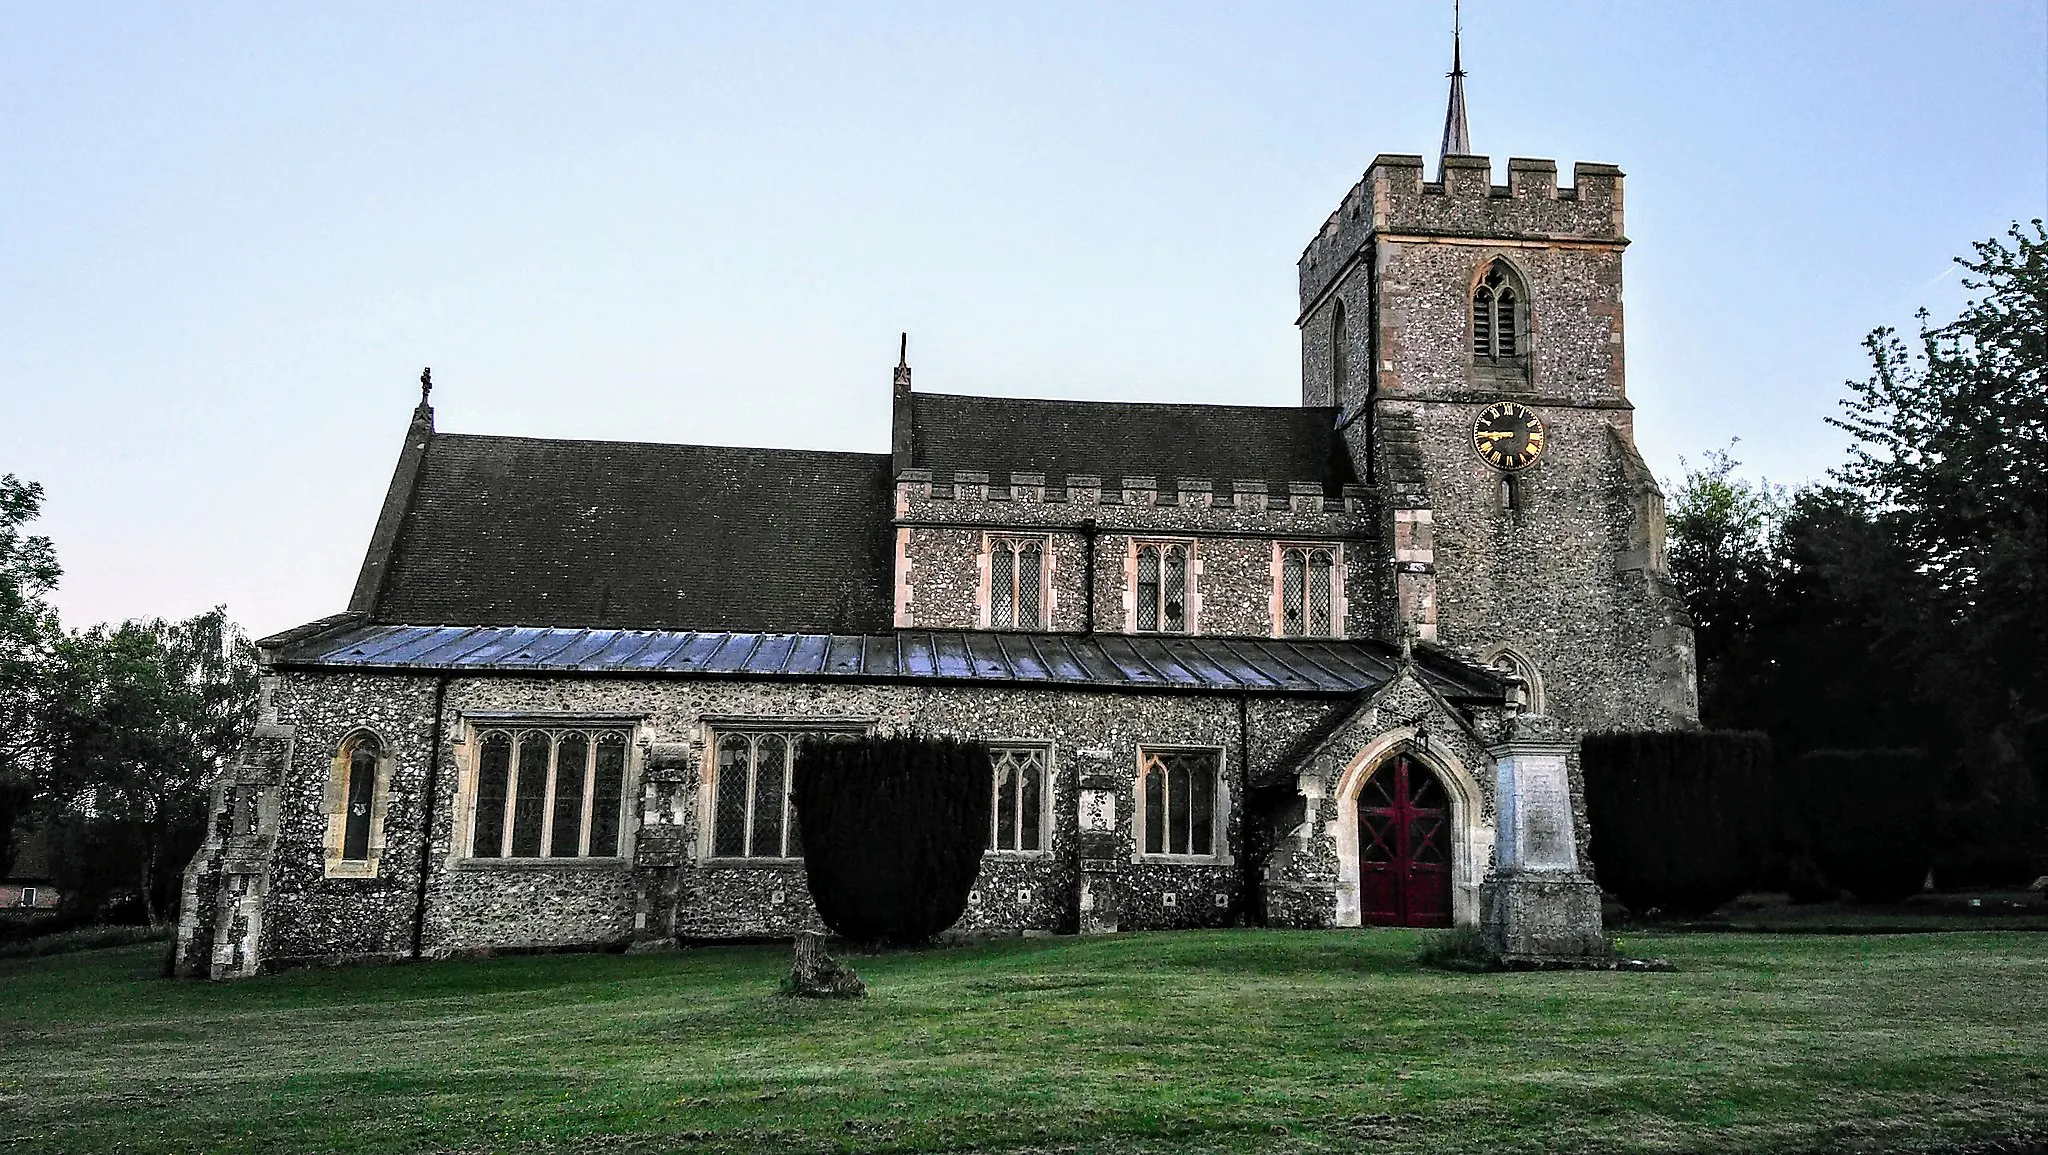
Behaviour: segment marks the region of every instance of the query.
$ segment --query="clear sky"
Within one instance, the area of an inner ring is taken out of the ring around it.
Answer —
[[[1150,4],[15,4],[0,10],[0,468],[46,484],[46,531],[67,571],[57,600],[68,624],[195,612],[218,603],[258,635],[343,609],[427,364],[442,430],[883,451],[897,331],[909,329],[917,387],[929,391],[1290,405],[1299,399],[1294,258],[1377,152],[1434,152],[1442,129],[1450,2],[1346,3]],[[1628,171],[1628,378],[1642,447],[1661,476],[1735,437],[1749,470],[1786,482],[1818,477],[1839,458],[1841,440],[1825,423],[1873,325],[1908,325],[1917,305],[1951,315],[1963,297],[1948,259],[2048,205],[2048,10],[2045,0],[1816,3],[1467,2],[1465,46],[1473,144],[1502,177],[1508,155],[1613,162]]]

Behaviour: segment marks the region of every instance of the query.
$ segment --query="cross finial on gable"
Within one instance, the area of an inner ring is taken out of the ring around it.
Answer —
[[[899,362],[894,371],[894,388],[901,391],[908,391],[911,387],[911,370],[907,363],[907,332],[903,332],[901,336],[899,347]]]
[[[423,368],[420,376],[421,396],[420,404],[424,407],[429,404],[431,391],[433,386],[431,376],[431,368]]]

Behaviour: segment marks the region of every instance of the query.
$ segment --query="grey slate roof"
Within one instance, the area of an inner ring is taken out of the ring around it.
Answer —
[[[1177,479],[1319,481],[1332,488],[1356,480],[1349,459],[1334,431],[1338,413],[1332,408],[1279,407],[1046,400],[913,393],[911,467],[942,473],[958,470],[983,471],[999,482],[1011,472],[1042,473],[1056,486],[1068,475],[1098,476],[1110,482],[1126,477],[1155,477],[1164,486]]]
[[[888,629],[892,623],[890,527],[892,488],[888,455],[440,434],[432,434],[407,500],[390,562],[366,611],[377,622],[571,627],[714,628],[858,632]]]
[[[673,675],[868,680],[910,680],[1310,694],[1350,694],[1375,690],[1391,679],[1399,666],[1398,652],[1379,642],[904,630],[882,635],[359,625],[308,638],[277,640],[275,666],[484,673]],[[1500,700],[1503,685],[1487,671],[1418,650],[1418,668],[1424,680],[1451,700]]]

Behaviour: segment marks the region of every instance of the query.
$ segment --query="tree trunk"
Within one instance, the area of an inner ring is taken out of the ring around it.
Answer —
[[[801,997],[822,998],[856,998],[865,996],[865,985],[853,971],[830,957],[823,948],[824,934],[805,930],[796,936],[792,969],[784,984],[785,992]]]

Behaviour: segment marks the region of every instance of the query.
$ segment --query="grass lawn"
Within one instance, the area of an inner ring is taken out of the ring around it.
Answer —
[[[156,946],[0,961],[0,1152],[894,1150],[1332,1151],[1913,1149],[2048,1132],[2048,935],[2021,933],[1849,936],[1626,935],[1628,952],[1671,957],[1679,972],[1452,974],[1416,970],[1410,932],[1233,932],[1018,941],[852,960],[873,991],[864,1003],[798,1003],[773,994],[787,954],[779,948],[716,948],[661,955],[531,957],[283,974],[219,986],[158,980]]]

